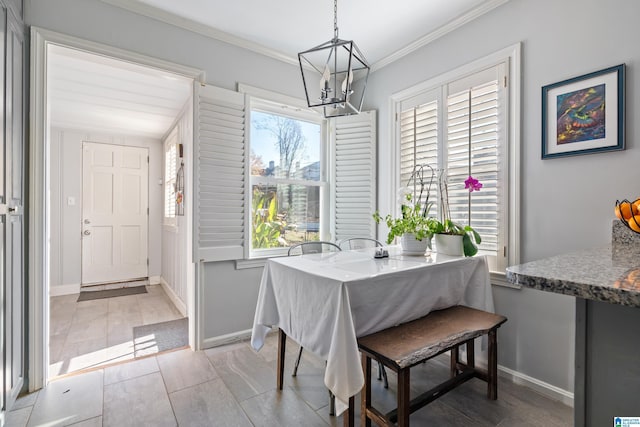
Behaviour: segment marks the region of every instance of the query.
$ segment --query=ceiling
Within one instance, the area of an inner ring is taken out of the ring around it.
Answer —
[[[333,2],[329,0],[271,0],[267,1],[245,0],[102,0],[102,1],[171,23],[191,30],[290,62],[297,62],[297,53],[328,41],[333,37]],[[509,0],[397,0],[374,3],[370,0],[339,0],[338,5],[338,19],[339,35],[341,39],[354,40],[372,66],[372,70],[383,66],[504,3]]]
[[[66,47],[49,45],[47,56],[48,98],[51,124],[62,128],[87,129],[110,133],[142,136],[160,139],[175,121],[191,95],[192,80],[167,72]],[[132,0],[101,0],[107,3],[209,36],[286,62],[297,63],[297,53],[330,40],[333,36],[333,2],[329,0],[271,0],[267,1],[245,0]],[[372,4],[371,0],[341,0],[338,5],[338,22],[340,39],[354,40],[372,66],[372,70],[382,67],[502,4],[509,0],[397,0]]]
[[[193,80],[171,73],[65,47],[49,44],[47,54],[47,98],[49,105],[50,121],[53,126],[70,129],[91,129],[106,133],[141,136],[159,139],[166,133],[179,115],[191,95]]]

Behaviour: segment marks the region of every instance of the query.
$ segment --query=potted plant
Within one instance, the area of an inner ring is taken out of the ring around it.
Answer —
[[[424,253],[429,246],[438,222],[435,218],[429,216],[429,212],[433,204],[429,199],[431,187],[435,178],[435,172],[430,165],[418,165],[414,169],[405,187],[399,188],[399,202],[401,206],[401,217],[395,218],[388,214],[383,219],[377,210],[372,216],[377,224],[384,220],[389,230],[386,241],[390,245],[396,237],[400,238],[403,251],[411,253]],[[427,183],[425,179],[425,168],[432,174]],[[410,187],[412,182],[415,183],[413,191]]]
[[[439,253],[443,253],[449,255],[455,255],[474,256],[478,251],[477,244],[481,244],[481,236],[469,225],[462,225],[451,220],[448,197],[448,188],[443,170],[439,176],[440,204],[442,210],[443,220],[437,221],[434,225],[433,231],[436,236],[436,245]],[[469,189],[469,197],[472,191],[478,191],[482,188],[482,184],[476,179],[470,176],[465,181],[465,189]],[[452,239],[445,236],[460,236],[456,238]],[[449,240],[457,240],[457,242],[453,242]]]

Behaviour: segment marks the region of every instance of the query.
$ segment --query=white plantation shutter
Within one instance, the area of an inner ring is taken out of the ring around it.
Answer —
[[[504,134],[501,129],[501,115],[504,108],[501,102],[504,96],[499,92],[503,89],[498,66],[477,74],[470,78],[451,83],[448,89],[445,145],[449,203],[452,220],[462,225],[470,224],[482,237],[480,248],[485,254],[498,255],[498,248],[503,246],[500,240],[500,225],[506,222],[505,207],[500,205],[500,201],[503,197],[504,186],[499,184],[501,179],[505,176],[506,163],[501,148],[505,144],[499,140]],[[483,184],[481,191],[469,193],[464,187],[464,182],[471,175]]]
[[[416,193],[421,189],[416,188],[415,181],[408,182],[416,165],[429,165],[436,170],[438,163],[438,103],[435,99],[430,101],[423,100],[423,104],[408,108],[403,104],[399,117],[400,135],[400,185],[405,187],[408,183],[414,191],[414,200],[418,198]],[[434,184],[431,188],[429,201],[433,203],[431,214],[435,216],[437,212],[437,191],[434,179]],[[428,181],[431,177],[430,171],[425,169],[424,179]],[[423,194],[422,201],[426,202],[426,194]]]
[[[195,215],[194,222],[195,226],[194,253],[195,260],[212,261],[242,259],[244,255],[245,201],[246,186],[245,173],[246,104],[244,94],[210,86],[202,86],[196,83],[194,91],[194,117],[196,121],[194,126],[196,199],[194,203]]]
[[[331,208],[335,215],[331,227],[332,238],[337,241],[351,237],[365,237],[376,238],[376,227],[372,215],[376,208],[376,111],[370,111],[356,115],[337,117],[333,119],[332,128],[332,152],[334,161],[332,165],[332,179],[334,186],[332,193]]]
[[[428,164],[435,168],[446,171],[450,219],[463,226],[470,225],[481,235],[480,254],[487,256],[490,271],[503,271],[507,264],[507,244],[509,240],[509,210],[510,205],[509,170],[510,141],[509,136],[509,93],[508,84],[509,62],[500,61],[489,65],[483,65],[474,70],[466,67],[458,74],[457,70],[442,77],[438,77],[415,89],[406,90],[395,98],[396,130],[399,140],[399,171],[400,184],[404,186],[416,165]],[[481,191],[469,193],[464,187],[464,182],[471,175],[483,184]],[[435,202],[430,214],[442,218],[443,214],[437,205],[439,189],[433,185],[430,201]],[[456,73],[460,77],[450,77]]]

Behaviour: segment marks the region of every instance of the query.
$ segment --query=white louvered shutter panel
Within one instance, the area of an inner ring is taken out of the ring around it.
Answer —
[[[479,248],[495,255],[498,249],[499,225],[501,210],[505,208],[498,205],[501,189],[498,184],[501,173],[501,157],[499,141],[500,125],[499,81],[495,68],[475,76],[476,81],[467,83],[467,88],[460,90],[461,82],[451,83],[447,103],[446,144],[449,199],[451,217],[453,221],[463,225],[468,224],[471,217],[471,226],[482,236],[482,243]],[[484,185],[480,191],[470,193],[464,186],[464,182],[470,174]]]
[[[372,216],[376,209],[376,111],[369,111],[356,115],[337,117],[333,119],[332,130],[332,150],[333,154],[332,177],[333,187],[331,204],[334,215],[331,231],[334,240],[337,241],[351,237],[365,237],[376,238],[376,226]]]
[[[412,102],[402,104],[399,118],[400,124],[400,185],[405,186],[409,184],[414,192],[414,200],[418,199],[419,185],[417,188],[414,181],[409,181],[416,165],[428,165],[436,170],[438,166],[438,104],[437,99],[427,100],[431,97],[421,96]],[[433,217],[438,213],[436,180],[435,178],[430,191],[429,201],[433,203],[430,213]],[[425,168],[424,173],[425,181],[431,179],[430,171]],[[426,203],[426,194],[423,194],[422,200]],[[412,105],[419,101],[420,105]]]
[[[194,117],[196,121],[194,125],[196,199],[194,203],[195,215],[194,221],[195,225],[194,254],[195,260],[210,261],[240,259],[244,257],[245,210],[246,179],[245,174],[246,103],[244,94],[210,86],[202,86],[196,83],[194,93]]]

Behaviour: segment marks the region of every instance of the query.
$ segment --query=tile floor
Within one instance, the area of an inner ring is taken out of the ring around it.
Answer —
[[[7,425],[13,427],[36,426],[198,426],[342,426],[342,418],[328,415],[329,396],[323,382],[324,362],[308,352],[304,352],[297,378],[285,374],[285,389],[281,392],[275,388],[276,334],[271,334],[262,350],[256,353],[246,341],[197,352],[183,349],[62,378],[52,382],[44,390],[21,397],[7,417]],[[572,408],[500,377],[498,401],[486,400],[486,384],[475,378],[411,415],[413,426],[546,426],[573,426]],[[442,355],[412,370],[412,388],[426,388],[448,376],[448,361]],[[384,390],[381,382],[375,381],[373,393],[374,403],[388,411],[395,402],[395,376],[389,372],[390,389]],[[286,372],[291,372],[297,346],[291,342],[287,345]]]
[[[50,297],[50,356],[49,379],[83,369],[93,368],[134,358],[133,327],[178,319],[183,317],[166,294],[161,285],[147,285],[147,293],[134,295],[77,302],[78,294]]]

